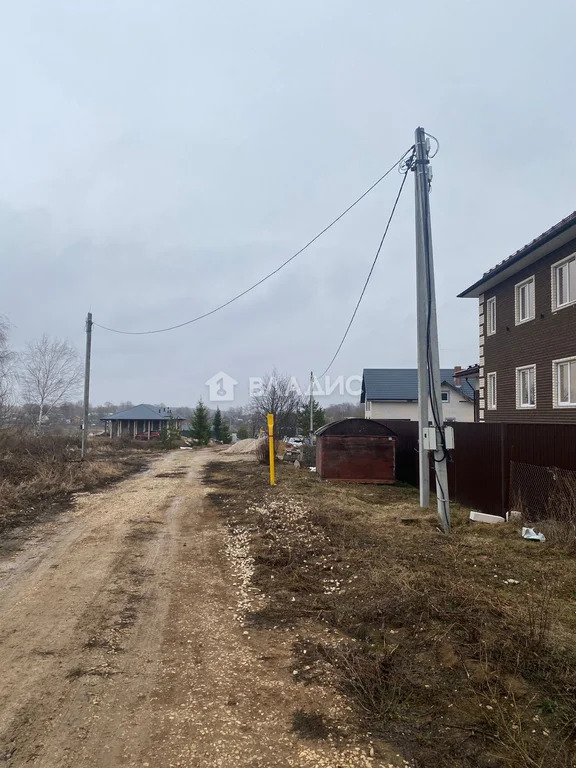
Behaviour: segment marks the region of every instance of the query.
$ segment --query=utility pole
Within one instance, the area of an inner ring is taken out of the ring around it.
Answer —
[[[86,320],[86,351],[85,364],[84,387],[83,415],[82,434],[82,441],[81,456],[83,460],[86,456],[89,425],[89,407],[90,385],[91,342],[92,330],[92,313],[88,312]]]
[[[427,363],[427,348],[426,339],[428,294],[426,279],[426,252],[424,234],[421,187],[428,189],[427,167],[424,158],[427,162],[427,154],[419,139],[419,132],[423,129],[416,129],[415,192],[416,246],[417,325],[418,402],[418,440],[419,462],[419,485],[420,505],[423,509],[429,507],[430,499],[429,456],[428,451],[424,449],[423,429],[428,427],[429,419],[429,385]]]
[[[314,386],[314,376],[312,371],[310,374],[310,403],[309,407],[310,413],[310,425],[309,430],[311,443],[313,442],[314,426],[313,416],[314,406],[313,390]]]
[[[429,451],[434,450],[434,461],[439,520],[444,533],[450,533],[450,518],[446,440],[442,409],[434,273],[430,214],[429,191],[432,177],[429,158],[429,143],[423,128],[418,127],[415,134],[416,254],[417,281],[418,386],[420,506],[429,507]],[[430,415],[433,424],[429,428]]]

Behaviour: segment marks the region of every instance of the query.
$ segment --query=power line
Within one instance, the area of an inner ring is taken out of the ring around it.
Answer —
[[[101,325],[94,321],[93,325],[107,331],[127,335],[145,335],[165,332],[177,329],[201,320],[223,309],[244,296],[256,288],[276,274],[302,253],[331,228],[362,200],[382,181],[397,167],[401,164],[413,148],[410,148],[378,179],[361,195],[338,216],[300,249],[276,268],[251,286],[222,304],[207,312],[181,323],[163,328],[145,331],[125,331]]]
[[[414,155],[414,152],[411,157],[404,161],[402,170],[403,178],[383,234],[360,295],[344,334],[339,344],[333,357],[321,376],[322,378],[329,371],[337,357],[345,341],[353,323],[372,275],[388,232],[407,178],[408,173],[411,168]]]

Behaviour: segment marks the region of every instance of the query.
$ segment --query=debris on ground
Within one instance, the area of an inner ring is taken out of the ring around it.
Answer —
[[[529,540],[536,541],[545,542],[547,537],[542,533],[538,533],[532,528],[527,527],[523,527],[521,532],[522,538]]]

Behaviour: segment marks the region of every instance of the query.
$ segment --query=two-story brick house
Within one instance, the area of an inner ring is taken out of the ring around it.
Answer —
[[[507,421],[576,423],[576,211],[487,272],[475,283],[458,296],[465,298],[473,297],[479,299],[479,416],[481,421]]]

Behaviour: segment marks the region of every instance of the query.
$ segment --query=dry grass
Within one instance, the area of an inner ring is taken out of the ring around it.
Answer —
[[[104,484],[118,479],[142,467],[145,462],[145,454],[141,447],[122,444],[118,441],[96,441],[91,444],[88,459],[81,462],[79,438],[56,436],[35,437],[28,433],[15,430],[1,430],[0,435],[0,531],[18,525],[31,522],[61,506],[71,494],[96,488]]]
[[[554,480],[547,507],[547,517],[539,526],[545,533],[549,541],[572,552],[576,552],[576,472],[556,469],[553,473]]]
[[[303,682],[322,676],[356,701],[358,715],[372,733],[395,743],[420,767],[459,768],[571,768],[575,765],[576,693],[576,572],[574,559],[564,548],[521,540],[518,526],[469,525],[465,510],[454,509],[454,533],[447,538],[437,532],[435,515],[419,510],[415,490],[408,488],[325,483],[305,470],[278,466],[278,485],[271,490],[267,485],[266,468],[253,463],[211,464],[207,480],[221,491],[214,497],[230,526],[242,525],[252,530],[257,583],[270,598],[267,607],[252,619],[260,625],[296,625],[309,635],[310,643],[295,647],[296,662],[306,673],[296,677]],[[325,640],[327,627],[332,634],[330,642]]]

